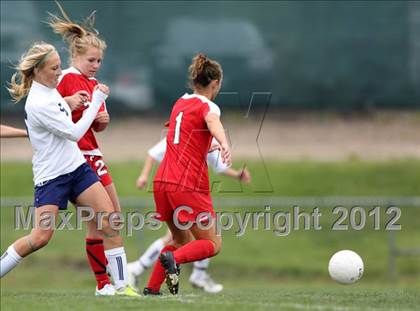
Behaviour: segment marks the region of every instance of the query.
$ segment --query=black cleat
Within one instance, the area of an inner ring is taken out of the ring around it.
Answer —
[[[158,291],[154,291],[151,289],[146,287],[145,289],[144,287],[143,294],[145,296],[161,296],[162,294],[162,293]]]
[[[162,265],[165,270],[166,278],[166,283],[171,294],[175,295],[178,293],[179,285],[179,277],[180,271],[179,267],[176,263],[172,252],[168,251],[166,252],[161,254],[159,258]]]

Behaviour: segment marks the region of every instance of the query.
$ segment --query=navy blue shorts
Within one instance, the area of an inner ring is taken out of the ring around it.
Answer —
[[[46,181],[40,186],[35,186],[34,202],[34,206],[38,207],[46,205],[57,205],[61,211],[66,209],[69,199],[73,204],[79,195],[93,184],[99,181],[98,177],[92,169],[87,163],[83,163],[73,172],[59,176],[51,180]]]

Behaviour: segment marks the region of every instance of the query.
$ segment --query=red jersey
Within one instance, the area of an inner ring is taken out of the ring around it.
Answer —
[[[71,67],[65,70],[64,70],[57,88],[62,97],[72,96],[77,92],[83,90],[87,91],[90,96],[90,101],[94,88],[98,83],[95,78],[88,78],[83,75],[74,67]],[[85,135],[78,141],[78,145],[83,154],[87,155],[98,156],[103,156],[99,149],[96,139],[91,126],[87,131]],[[74,123],[80,120],[84,112],[84,110],[88,108],[88,106],[82,106],[76,110],[72,111],[72,119]],[[100,112],[106,110],[104,102],[99,110]]]
[[[193,191],[205,192],[209,192],[209,182],[207,162],[207,156],[212,140],[212,136],[204,119],[209,112],[215,113],[220,116],[220,110],[217,105],[205,97],[197,94],[184,94],[175,104],[172,110],[169,123],[169,130],[166,138],[167,144],[167,149],[163,160],[156,174],[154,181],[176,184]]]

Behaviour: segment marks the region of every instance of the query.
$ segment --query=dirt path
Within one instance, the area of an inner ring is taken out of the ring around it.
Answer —
[[[420,159],[420,119],[418,114],[400,113],[396,116],[390,113],[367,119],[353,118],[349,119],[327,116],[317,116],[309,115],[293,119],[289,118],[276,119],[272,116],[264,122],[258,141],[261,153],[266,158],[294,160],[304,159],[325,160],[342,160],[350,157],[371,160],[384,160],[411,157]],[[124,120],[113,120],[107,131],[99,135],[99,141],[107,161],[115,161],[138,160],[144,158],[148,148],[158,141],[162,134],[163,120],[133,118]],[[259,152],[256,142],[260,122],[255,119],[237,119],[227,118],[224,123],[233,144],[234,158],[248,157],[259,158]],[[29,141],[22,139],[1,139],[1,160],[30,160],[32,153]]]

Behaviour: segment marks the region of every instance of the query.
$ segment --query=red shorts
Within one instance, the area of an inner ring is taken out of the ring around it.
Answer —
[[[179,223],[192,222],[194,223],[199,222],[208,222],[210,217],[214,218],[215,214],[211,198],[210,193],[200,192],[184,189],[180,189],[181,186],[174,184],[159,182],[154,182],[154,196],[156,207],[156,212],[159,213],[158,219],[162,221],[167,221],[174,218],[175,213]]]
[[[97,156],[85,155],[84,156],[87,162],[91,167],[99,178],[101,183],[104,187],[109,185],[113,183],[112,178],[108,171],[108,168],[103,159],[101,156]]]

